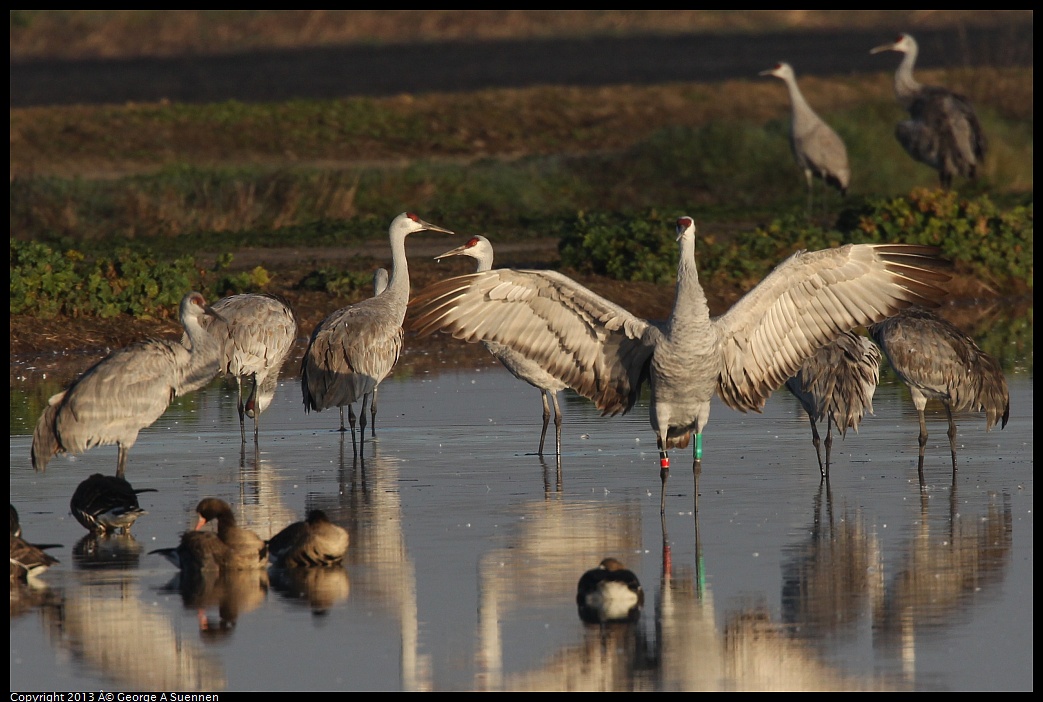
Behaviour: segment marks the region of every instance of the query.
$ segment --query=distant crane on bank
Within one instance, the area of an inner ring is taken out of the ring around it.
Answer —
[[[918,44],[910,34],[900,34],[896,41],[873,48],[870,52],[896,51],[905,54],[894,76],[894,90],[899,103],[908,111],[910,118],[897,124],[895,134],[898,141],[911,157],[937,170],[942,189],[950,189],[954,175],[974,179],[979,175],[987,152],[987,139],[975,111],[966,97],[942,87],[922,85],[912,75],[918,52]]]
[[[634,315],[556,271],[497,269],[450,278],[430,285],[414,297],[412,326],[421,336],[440,330],[466,341],[491,341],[513,348],[610,415],[632,410],[646,379],[651,386],[650,423],[657,437],[662,481],[661,512],[665,512],[665,491],[671,447],[686,447],[695,433],[695,470],[702,458],[701,440],[715,391],[732,409],[760,411],[770,394],[798,371],[804,359],[841,332],[879,320],[910,304],[932,304],[945,294],[937,285],[951,277],[936,268],[942,263],[933,247],[897,244],[855,245],[791,255],[722,316],[711,318],[705,293],[699,283],[695,260],[695,222],[684,215],[675,222],[680,249],[674,310],[663,328]]]
[[[781,61],[775,67],[760,72],[760,76],[773,76],[784,80],[788,90],[792,109],[790,140],[792,153],[806,180],[808,195],[808,213],[812,208],[813,181],[816,177],[838,190],[842,196],[846,194],[850,181],[850,169],[846,147],[839,135],[814,112],[799,89],[792,66]]]
[[[376,387],[391,371],[399,358],[404,334],[402,326],[409,297],[409,284],[405,240],[408,235],[419,231],[454,232],[426,222],[413,213],[402,213],[393,220],[388,231],[392,254],[392,268],[389,283],[382,293],[338,310],[326,317],[313,332],[302,362],[301,387],[306,411],[320,411],[332,407],[339,407],[341,420],[340,430],[344,431],[344,407],[347,405],[354,449],[357,455],[360,446],[355,443],[356,418],[351,404],[361,399],[360,420],[363,440],[365,434],[367,406]]]
[[[930,311],[919,307],[912,307],[868,327],[869,333],[880,347],[899,379],[908,387],[919,418],[919,448],[918,469],[922,483],[924,454],[928,436],[925,418],[925,410],[928,399],[940,400],[946,411],[953,472],[957,470],[956,443],[956,427],[952,413],[969,410],[985,412],[987,432],[999,421],[1003,429],[1009,418],[1009,394],[1007,382],[998,360],[983,351],[974,340],[953,324]]]
[[[785,386],[798,400],[809,417],[821,476],[828,480],[831,456],[832,430],[834,424],[844,437],[849,427],[857,431],[865,412],[873,413],[872,400],[879,382],[880,351],[872,341],[849,330],[819,349],[804,361],[798,373],[786,381]],[[823,463],[820,437],[817,427],[817,421],[826,421],[825,458]]]

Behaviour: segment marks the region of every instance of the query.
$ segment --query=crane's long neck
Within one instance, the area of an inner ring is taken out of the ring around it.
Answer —
[[[705,293],[699,281],[695,258],[695,240],[693,235],[686,235],[681,238],[680,252],[674,308],[670,319],[669,338],[676,342],[693,343],[700,348],[711,344],[709,307]]]
[[[894,85],[895,94],[899,102],[907,106],[919,93],[922,87],[920,83],[913,77],[913,70],[917,57],[918,50],[914,47],[904,52],[902,60],[895,72]]]
[[[202,314],[197,310],[191,310],[186,314],[182,314],[181,321],[190,342],[187,364],[180,369],[180,387],[175,391],[179,396],[198,389],[207,383],[220,372],[221,352],[221,344],[219,336],[227,334],[226,322],[216,319],[210,320],[208,327],[204,327],[201,321]]]
[[[798,131],[804,121],[804,117],[811,115],[813,111],[800,91],[795,79],[792,75],[787,75],[784,80],[786,84],[791,102],[792,108],[792,117],[794,126]]]
[[[483,272],[491,270],[493,261],[493,252],[490,250],[484,250],[477,256],[475,256],[477,263],[476,272]]]
[[[388,285],[384,292],[378,296],[385,301],[395,310],[401,312],[402,320],[404,318],[410,292],[409,274],[405,246],[405,239],[408,234],[399,234],[392,232],[390,236],[390,243],[392,254],[392,265]]]

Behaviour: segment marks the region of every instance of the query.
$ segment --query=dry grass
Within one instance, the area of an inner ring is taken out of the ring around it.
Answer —
[[[259,49],[316,47],[329,45],[550,38],[576,36],[718,32],[764,32],[851,27],[911,30],[966,25],[979,26],[1017,21],[1032,22],[1032,10],[761,10],[757,11],[639,10],[244,10],[207,11],[199,10],[121,10],[35,11],[18,10],[11,13],[10,56],[12,61],[40,58],[110,58],[227,53]]]

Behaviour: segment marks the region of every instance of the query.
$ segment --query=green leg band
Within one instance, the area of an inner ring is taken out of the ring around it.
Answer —
[[[701,460],[703,452],[702,443],[702,435],[703,434],[699,433],[695,435],[695,440],[693,448],[693,455],[696,460]]]

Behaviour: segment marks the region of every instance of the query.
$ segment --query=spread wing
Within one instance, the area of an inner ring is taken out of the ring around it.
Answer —
[[[499,269],[450,278],[431,285],[418,293],[410,303],[411,317],[409,327],[423,336],[440,330],[466,342],[487,341],[505,345],[533,361],[581,395],[591,400],[606,414],[626,413],[635,403],[647,372],[647,365],[660,332],[656,327],[563,275],[553,271]]]
[[[794,254],[778,265],[770,274],[723,315],[712,320],[721,344],[723,368],[718,382],[718,392],[723,401],[734,409],[760,411],[770,394],[798,371],[804,360],[836,336],[855,327],[867,325],[890,316],[912,304],[934,306],[946,292],[937,286],[952,277],[941,270],[943,263],[934,247],[898,244],[863,244]]]

